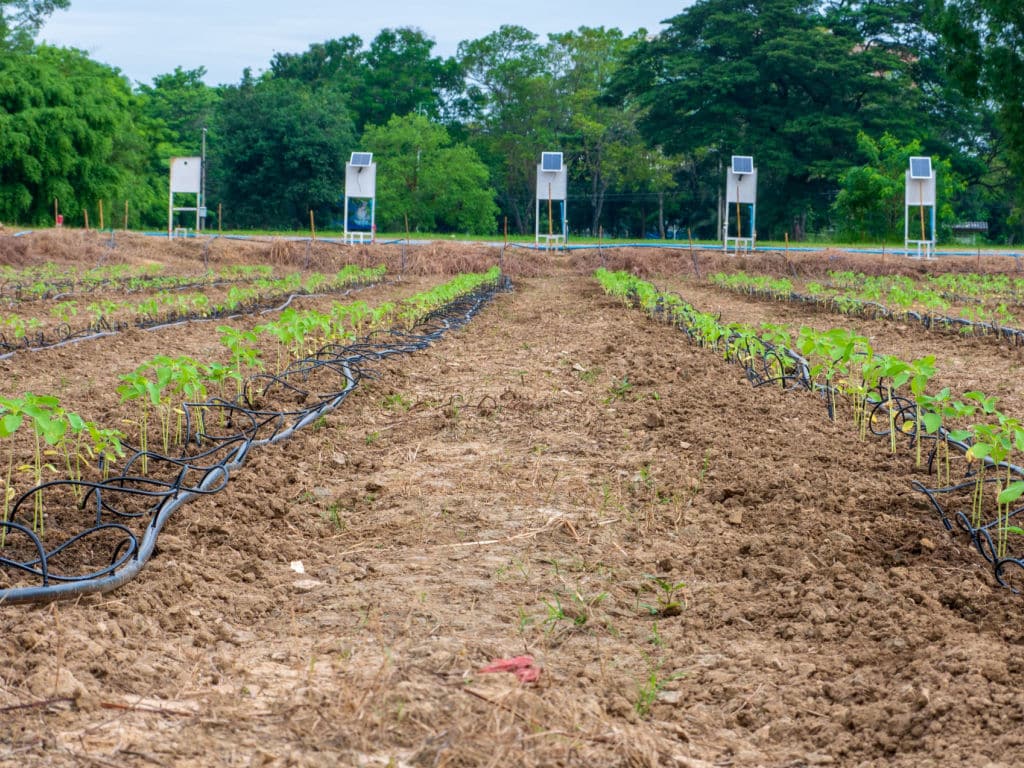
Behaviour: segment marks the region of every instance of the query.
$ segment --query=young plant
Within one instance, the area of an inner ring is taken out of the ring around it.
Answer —
[[[20,398],[0,398],[0,438],[10,437],[25,423],[31,424],[34,440],[34,452],[33,463],[24,467],[31,474],[33,486],[42,485],[43,469],[55,470],[53,466],[44,462],[44,445],[55,446],[59,444],[64,436],[68,426],[57,397],[27,393]],[[33,530],[43,535],[45,531],[43,500],[41,493],[35,493],[33,499]]]
[[[220,341],[230,350],[234,367],[233,373],[230,377],[236,379],[237,389],[236,395],[240,396],[242,392],[245,368],[262,369],[261,350],[256,346],[258,339],[256,331],[242,331],[229,326],[218,326],[216,330],[221,333]]]

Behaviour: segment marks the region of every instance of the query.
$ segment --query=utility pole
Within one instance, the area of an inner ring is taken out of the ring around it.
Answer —
[[[205,229],[206,209],[206,195],[205,191],[206,173],[206,145],[207,129],[204,125],[202,129],[201,169],[201,184],[200,199],[198,205],[199,210],[200,230]]]

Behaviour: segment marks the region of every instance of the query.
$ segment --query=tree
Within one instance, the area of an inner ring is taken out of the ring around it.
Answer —
[[[1005,144],[1007,158],[1014,177],[1020,179],[1024,172],[1024,6],[1017,0],[931,0],[931,18],[950,51],[949,63],[952,74],[968,98],[981,101],[988,100],[995,105],[997,124]],[[1017,181],[1015,192],[1018,204],[1013,218],[1019,224],[1024,222],[1024,188]]]
[[[247,70],[240,85],[224,90],[214,123],[217,139],[210,148],[209,198],[223,202],[227,219],[236,227],[306,227],[310,209],[323,221],[332,216],[344,188],[344,163],[355,145],[355,133],[341,94],[336,93],[329,87],[318,88],[271,76],[256,81]]]
[[[866,163],[849,169],[841,176],[841,189],[832,207],[841,220],[840,236],[856,239],[886,240],[901,237],[905,213],[905,173],[909,165],[909,157],[922,155],[921,143],[917,140],[904,144],[890,134],[885,134],[877,141],[861,131],[858,135],[858,147]],[[955,217],[951,202],[953,195],[962,185],[948,160],[933,159],[933,168],[937,175],[936,216],[937,227],[947,233]],[[915,224],[911,222],[911,232],[916,232]]]
[[[166,128],[167,134],[162,138],[166,146],[161,154],[166,157],[195,153],[201,141],[201,130],[210,124],[219,100],[218,91],[205,84],[203,79],[206,74],[205,66],[187,71],[177,66],[172,73],[159,75],[153,78],[152,85],[140,84],[137,89],[141,102],[142,110],[146,117]]]
[[[414,112],[436,120],[446,114],[446,96],[461,84],[461,70],[453,58],[443,59],[430,55],[435,43],[420,30],[408,27],[384,29],[375,37],[362,57],[365,69],[363,82],[354,99],[357,113],[357,127],[361,129],[366,124],[383,125],[393,116],[403,116]]]
[[[591,213],[588,230],[593,234],[598,234],[607,193],[611,190],[645,186],[645,171],[654,167],[644,162],[648,149],[637,128],[638,111],[633,105],[610,105],[599,102],[602,93],[629,52],[646,38],[646,31],[642,29],[627,37],[618,29],[580,27],[576,32],[551,35],[552,55],[558,75],[557,88],[569,116],[562,145],[572,155],[572,175],[586,187]]]
[[[316,87],[331,86],[336,93],[344,94],[358,132],[367,124],[384,124],[393,115],[403,116],[414,111],[437,120],[448,113],[447,98],[461,84],[461,71],[455,59],[444,59],[431,55],[435,43],[420,30],[407,27],[382,30],[364,51],[362,40],[355,35],[312,45],[303,54],[276,54],[270,67],[274,77],[298,80]]]
[[[70,5],[70,0],[0,0],[0,41],[24,40],[32,38],[36,35],[45,21],[54,11],[67,9]]]
[[[306,52],[296,54],[276,53],[271,62],[270,72],[275,78],[296,80],[311,85],[320,85],[331,83],[342,89],[352,90],[362,79],[363,62],[361,57],[362,39],[355,34],[344,37],[310,45]]]
[[[463,144],[454,144],[445,128],[420,115],[411,114],[403,117],[393,116],[385,126],[368,126],[363,137],[363,146],[377,155],[380,169],[377,185],[378,221],[383,229],[403,231],[407,220],[410,229],[420,232],[453,232],[487,234],[495,232],[497,211],[487,169],[474,150]]]
[[[809,214],[821,212],[838,177],[855,156],[857,130],[909,136],[916,97],[907,62],[894,50],[882,45],[868,43],[848,25],[831,23],[821,0],[701,0],[673,19],[659,36],[635,48],[613,82],[612,93],[626,107],[635,106],[644,111],[639,125],[648,141],[679,155],[704,154],[708,172],[721,179],[730,154],[756,154],[759,170],[759,222],[781,237],[782,229],[801,235]]]
[[[82,51],[44,46],[0,52],[0,219],[37,224],[52,223],[54,198],[69,220],[81,221],[81,212],[89,207],[95,212],[98,201],[131,201],[133,211],[149,209],[159,197],[158,187],[148,172],[151,154],[139,124],[138,106],[127,82],[116,70],[88,59]]]
[[[511,217],[513,226],[520,233],[528,232],[533,222],[536,168],[541,152],[556,147],[560,130],[566,122],[564,106],[560,101],[551,65],[550,48],[539,43],[536,35],[523,27],[504,25],[497,31],[477,40],[459,43],[458,58],[467,78],[461,106],[471,144],[480,154],[490,169],[502,211]]]

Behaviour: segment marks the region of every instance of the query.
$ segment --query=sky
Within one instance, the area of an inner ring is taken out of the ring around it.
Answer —
[[[694,0],[642,0],[636,3],[620,0],[516,0],[499,3],[486,0],[371,0],[359,4],[343,0],[258,0],[214,2],[207,0],[174,0],[157,4],[149,0],[72,0],[69,11],[54,11],[38,37],[49,44],[86,50],[93,59],[118,68],[131,82],[150,84],[155,76],[171,72],[178,66],[188,70],[205,66],[209,85],[238,83],[246,66],[256,74],[266,69],[275,53],[301,53],[312,44],[356,33],[368,44],[381,29],[408,26],[419,28],[436,42],[434,55],[453,56],[460,41],[481,38],[507,23],[523,26],[546,40],[547,34],[574,30],[581,26],[612,28],[630,32],[642,27],[653,33],[662,29],[662,21],[683,11]]]

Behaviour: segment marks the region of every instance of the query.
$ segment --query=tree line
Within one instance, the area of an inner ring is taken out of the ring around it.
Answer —
[[[721,232],[724,171],[732,154],[754,155],[759,173],[758,237],[799,240],[814,235],[873,241],[902,235],[902,173],[911,154],[931,155],[940,173],[940,233],[948,235],[957,221],[986,221],[993,242],[1019,242],[1024,231],[1024,22],[1018,0],[704,0],[680,10],[657,35],[587,26],[543,38],[522,26],[507,26],[459,45],[454,57],[437,56],[430,36],[414,28],[384,29],[368,43],[354,35],[312,44],[303,52],[277,53],[261,73],[244,70],[238,83],[208,86],[205,69],[176,69],[143,85],[77,51],[36,42],[41,21],[71,0],[0,0],[0,221],[31,225],[52,224],[55,199],[69,221],[79,221],[103,199],[110,210],[126,201],[130,227],[165,226],[169,158],[197,154],[204,129],[207,137],[207,202],[223,211],[225,228],[293,229],[308,226],[310,210],[325,225],[340,220],[345,163],[352,151],[373,151],[378,165],[378,227],[383,230],[492,234],[507,221],[510,232],[533,232],[535,168],[542,151],[563,151],[570,172],[569,231],[588,235],[717,237]]]

